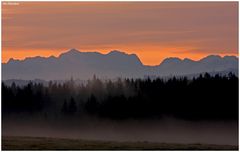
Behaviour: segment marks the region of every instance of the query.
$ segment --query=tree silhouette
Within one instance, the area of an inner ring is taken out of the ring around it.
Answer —
[[[93,93],[87,101],[85,105],[85,108],[88,113],[92,113],[93,114],[97,112],[98,108],[98,104],[95,95],[94,97]]]
[[[76,103],[73,97],[71,97],[69,107],[68,108],[69,114],[75,114],[77,112],[77,108]]]
[[[64,114],[68,114],[68,108],[67,101],[65,99],[64,102],[62,106],[61,112]]]
[[[93,80],[89,80],[87,84],[76,85],[73,80],[62,83],[58,83],[51,81],[46,87],[42,84],[30,82],[26,85],[21,87],[14,83],[8,86],[2,81],[2,113],[4,117],[10,114],[16,114],[20,113],[30,115],[36,114],[41,115],[48,114],[48,117],[61,113],[67,115],[84,114],[113,119],[149,119],[154,118],[161,119],[164,115],[175,117],[180,119],[195,120],[238,120],[238,77],[232,73],[225,75],[211,75],[207,73],[191,79],[184,77],[174,77],[166,79],[161,78],[149,79],[118,79],[115,81],[107,80],[106,83],[94,76]]]

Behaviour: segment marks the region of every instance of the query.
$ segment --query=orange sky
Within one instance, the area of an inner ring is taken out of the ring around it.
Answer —
[[[238,55],[238,2],[136,2],[94,2],[70,2],[66,3],[62,2],[18,2],[14,4],[2,2],[2,62],[7,62],[10,58],[21,59],[31,56],[56,56],[72,48],[75,48],[81,51],[94,51],[106,53],[112,50],[120,50],[129,53],[136,53],[145,65],[158,65],[165,57],[172,57],[189,58],[197,60],[210,54],[229,55]]]

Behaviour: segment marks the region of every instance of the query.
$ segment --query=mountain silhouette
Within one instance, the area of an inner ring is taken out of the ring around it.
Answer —
[[[71,49],[57,57],[52,56],[48,57],[29,57],[23,60],[17,60],[11,59],[6,63],[2,63],[2,80],[13,79],[20,79],[31,80],[35,79],[52,80],[60,80],[69,79],[70,77],[82,79],[87,79],[92,78],[93,75],[96,75],[101,78],[115,78],[119,77],[138,78],[142,78],[145,76],[173,76],[186,75],[207,72],[238,71],[238,58],[235,56],[228,56],[222,57],[215,55],[211,55],[204,58],[198,61],[194,61],[190,59],[186,58],[182,60],[178,58],[167,58],[160,64],[156,66],[151,66],[143,65],[142,63],[136,54],[127,54],[123,52],[116,50],[110,52],[106,54],[95,52],[81,52],[75,49]]]

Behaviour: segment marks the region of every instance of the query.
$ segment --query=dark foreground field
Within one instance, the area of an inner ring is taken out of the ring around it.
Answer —
[[[56,138],[34,137],[27,137],[7,136],[3,136],[2,139],[2,150],[238,150],[238,146],[224,145],[197,144],[182,144],[164,143],[142,142],[118,142],[104,141],[100,141],[73,139]]]

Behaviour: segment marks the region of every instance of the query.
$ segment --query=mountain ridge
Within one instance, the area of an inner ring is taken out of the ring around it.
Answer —
[[[82,52],[78,50],[73,48],[74,49],[67,50],[69,51],[64,52],[57,56],[52,55],[47,57],[41,56],[25,57],[27,58],[21,59],[17,59],[11,58],[6,62],[1,64],[6,64],[10,62],[17,61],[22,61],[26,60],[39,58],[42,59],[48,59],[52,58],[57,59],[65,55],[74,54],[95,54],[108,56],[107,55],[115,54],[128,55],[135,56],[140,60],[143,65],[148,66],[156,66],[160,65],[167,60],[172,59],[181,61],[188,60],[186,61],[198,62],[208,58],[216,58],[220,59],[227,58],[233,58],[238,60],[238,57],[233,55],[226,55],[222,57],[219,55],[214,54],[203,57],[202,58],[198,60],[194,60],[190,58],[186,58],[182,59],[178,57],[168,57],[162,60],[159,64],[155,65],[151,65],[143,64],[139,57],[135,54],[133,53],[129,54],[125,52],[118,50],[114,50],[107,52],[109,53],[94,52]]]
[[[11,59],[6,63],[2,63],[2,75],[3,79],[42,79],[46,80],[53,79],[66,79],[70,77],[80,78],[83,79],[87,79],[91,77],[95,74],[101,77],[107,78],[120,77],[141,78],[147,75],[154,75],[161,76],[176,75],[192,74],[204,72],[231,71],[231,69],[238,70],[238,58],[235,56],[226,56],[222,57],[218,55],[210,55],[196,61],[188,58],[180,59],[181,58],[172,57],[164,59],[159,65],[154,66],[144,65],[141,61],[136,54],[128,54],[124,52],[116,50],[111,51],[108,53],[104,54],[97,52],[81,52],[76,49],[70,49],[70,50],[61,54],[57,57],[52,56],[48,57],[42,57],[38,56],[34,57],[29,57],[23,60],[17,60]]]

